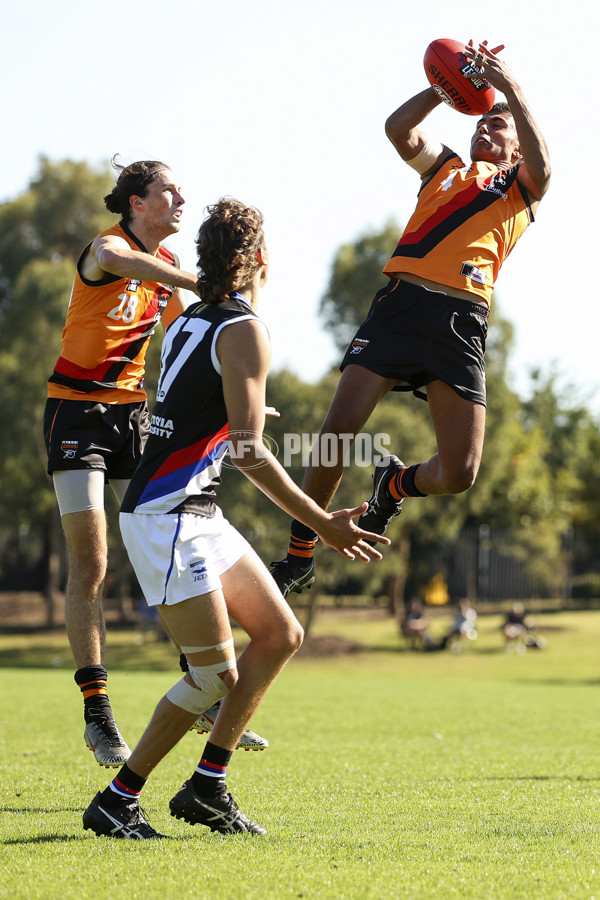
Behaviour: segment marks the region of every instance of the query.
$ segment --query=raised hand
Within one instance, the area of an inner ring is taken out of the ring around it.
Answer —
[[[497,54],[505,48],[505,45],[501,44],[491,50],[487,48],[488,41],[487,40],[480,43],[477,51],[475,51],[472,39],[470,39],[468,45],[466,45],[466,49],[474,54],[477,58],[478,65],[480,57],[482,63],[486,54]]]
[[[465,73],[466,77],[473,80],[483,76],[493,87],[504,93],[511,87],[515,86],[516,82],[507,65],[497,55],[504,47],[503,43],[491,49],[487,48],[488,41],[482,41],[476,50],[471,39],[465,47],[465,52],[467,56],[477,68],[472,74]]]
[[[368,504],[365,502],[353,509],[344,509],[328,514],[328,521],[317,529],[320,538],[327,544],[349,559],[359,558],[367,563],[372,559],[378,560],[382,558],[382,554],[369,543],[375,541],[388,546],[391,540],[381,535],[365,531],[354,524],[352,520],[366,511]]]

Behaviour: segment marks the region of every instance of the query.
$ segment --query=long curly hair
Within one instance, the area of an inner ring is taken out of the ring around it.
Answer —
[[[104,197],[105,205],[110,212],[120,215],[125,223],[129,224],[131,216],[130,196],[135,195],[145,198],[149,186],[159,172],[170,169],[165,163],[155,160],[138,161],[126,166],[118,164],[116,154],[112,161],[112,167],[119,173],[116,185],[110,193]]]
[[[264,246],[263,218],[261,212],[232,198],[221,198],[218,202],[205,208],[207,215],[199,229],[196,239],[199,295],[204,303],[213,304],[226,299],[230,293],[249,283],[259,269],[258,250]]]

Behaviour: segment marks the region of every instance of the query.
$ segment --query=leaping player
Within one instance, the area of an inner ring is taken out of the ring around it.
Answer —
[[[471,142],[471,162],[465,162],[456,152],[422,132],[421,123],[442,101],[431,86],[401,105],[386,121],[386,133],[402,159],[421,176],[417,206],[384,271],[390,282],[377,294],[342,361],[340,382],[320,434],[338,435],[338,465],[326,467],[312,460],[305,474],[303,490],[327,510],[342,477],[347,435],[360,433],[378,402],[390,391],[410,391],[428,401],[438,451],[427,461],[406,465],[393,455],[381,458],[375,468],[373,493],[359,526],[382,535],[393,516],[398,515],[405,497],[462,493],[474,484],[482,455],[486,409],[484,353],[490,300],[502,264],[533,219],[550,182],[550,160],[546,142],[520,85],[504,61],[484,44],[477,49],[465,45],[465,55],[474,61],[480,74],[507,98],[478,120]],[[318,536],[310,528],[294,519],[287,557],[273,565],[272,573],[284,596],[311,586],[315,577],[313,553]]]

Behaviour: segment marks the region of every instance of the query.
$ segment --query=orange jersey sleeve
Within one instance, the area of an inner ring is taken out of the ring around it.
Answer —
[[[81,270],[86,248],[78,262],[62,338],[61,352],[48,383],[48,396],[65,399],[88,399],[107,404],[133,403],[146,399],[143,381],[148,343],[174,290],[172,286],[106,274],[101,282],[91,282],[82,277]],[[132,249],[147,252],[123,222],[98,235],[117,235],[125,239]],[[175,265],[175,256],[161,244],[158,254],[162,260]]]
[[[533,219],[533,215],[527,193],[517,180],[518,165],[506,171],[486,162],[476,162],[466,166],[456,154],[450,153],[439,169],[421,188],[416,208],[390,260],[383,270],[387,276],[396,277],[404,271],[450,287],[454,287],[474,293],[474,299],[489,303],[500,268],[518,240]]]

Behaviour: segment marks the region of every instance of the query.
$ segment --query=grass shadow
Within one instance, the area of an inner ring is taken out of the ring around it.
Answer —
[[[10,839],[0,842],[3,846],[12,846],[36,844],[59,843],[70,843],[73,841],[79,841],[86,840],[87,835],[42,835],[30,838],[20,838]]]

